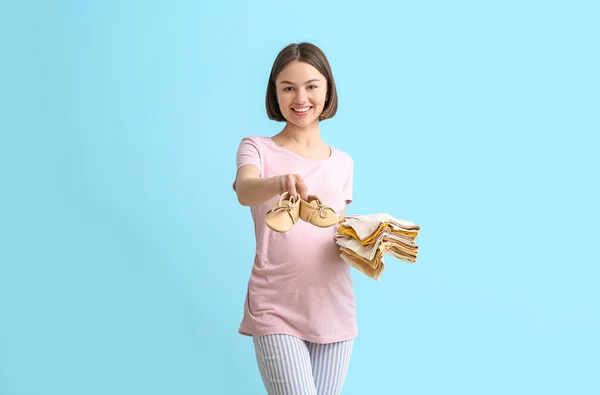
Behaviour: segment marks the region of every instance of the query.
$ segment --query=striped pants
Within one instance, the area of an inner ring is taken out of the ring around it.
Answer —
[[[353,340],[324,344],[313,343],[288,335],[268,335],[254,337],[255,352],[260,373],[266,389],[269,395],[336,395],[341,393],[352,353]]]

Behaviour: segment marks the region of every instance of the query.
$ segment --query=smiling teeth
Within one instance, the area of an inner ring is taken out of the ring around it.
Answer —
[[[299,112],[307,112],[312,107],[306,107],[304,108],[300,108],[296,109],[298,108],[293,109],[294,111]]]

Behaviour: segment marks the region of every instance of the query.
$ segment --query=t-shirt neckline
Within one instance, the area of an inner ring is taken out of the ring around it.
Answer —
[[[268,140],[269,144],[279,151],[284,152],[301,159],[303,160],[317,162],[324,162],[332,159],[335,153],[335,149],[329,145],[328,146],[330,150],[330,154],[329,157],[322,159],[317,159],[307,158],[300,155],[290,150],[280,146],[273,141],[271,137],[265,137],[266,140]]]

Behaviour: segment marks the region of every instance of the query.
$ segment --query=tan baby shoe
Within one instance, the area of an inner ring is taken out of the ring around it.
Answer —
[[[265,221],[267,226],[272,230],[283,233],[289,231],[298,220],[299,216],[300,202],[296,197],[292,196],[290,197],[288,192],[284,192],[280,197],[276,205],[266,213]]]
[[[300,199],[300,218],[304,221],[312,224],[318,227],[326,228],[334,225],[338,223],[339,219],[335,211],[331,208],[327,206],[315,195],[308,195],[307,200]]]

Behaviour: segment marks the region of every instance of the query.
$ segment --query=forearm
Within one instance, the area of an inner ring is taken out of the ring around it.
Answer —
[[[277,177],[271,177],[262,179],[258,178],[252,178],[241,180],[236,183],[236,191],[239,203],[245,206],[259,206],[272,198],[278,193],[277,186]]]

